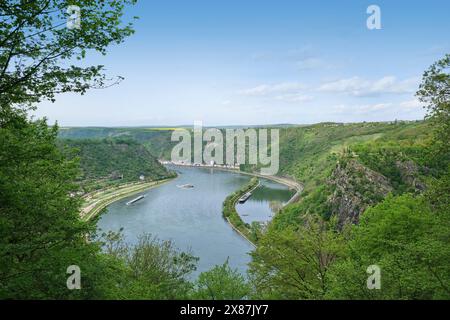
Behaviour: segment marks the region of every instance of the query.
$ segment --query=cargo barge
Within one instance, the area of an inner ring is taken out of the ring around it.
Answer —
[[[132,200],[126,203],[126,205],[130,205],[146,197],[143,195],[141,195]]]

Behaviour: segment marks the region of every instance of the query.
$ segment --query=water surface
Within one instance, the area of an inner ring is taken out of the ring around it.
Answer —
[[[286,186],[266,179],[260,179],[260,186],[252,192],[252,196],[243,204],[238,203],[236,206],[236,210],[240,215],[242,220],[247,223],[252,223],[253,221],[262,222],[266,222],[272,219],[273,215],[293,196],[295,192],[291,190]]]
[[[110,205],[100,219],[97,226],[104,231],[117,231],[122,227],[126,243],[135,244],[139,235],[146,232],[165,240],[172,240],[180,250],[191,250],[194,255],[200,258],[197,271],[194,276],[201,272],[209,269],[216,264],[221,264],[228,258],[231,266],[244,273],[251,258],[248,254],[254,247],[234,231],[222,216],[222,204],[225,198],[231,193],[248,183],[251,177],[231,172],[204,168],[170,167],[178,172],[179,177],[156,188],[143,192],[145,198],[131,205],[125,204],[138,195],[134,195],[120,200]],[[285,186],[263,179],[261,188],[255,189],[254,196],[244,204],[239,206],[239,211],[244,210],[250,215],[241,217],[246,221],[261,220],[268,219],[270,215],[270,201],[287,201],[290,193]],[[184,184],[192,184],[194,188],[187,189],[178,187]]]

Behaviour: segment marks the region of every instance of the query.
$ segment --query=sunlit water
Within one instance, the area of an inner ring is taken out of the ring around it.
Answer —
[[[172,240],[177,247],[182,250],[190,250],[196,256],[200,258],[194,277],[200,272],[210,269],[213,265],[222,264],[228,257],[230,265],[243,273],[247,270],[247,265],[250,260],[249,252],[253,249],[252,245],[235,232],[222,216],[222,203],[227,196],[248,182],[251,177],[235,173],[202,168],[171,167],[179,173],[178,178],[160,186],[142,193],[145,198],[131,205],[125,204],[138,195],[134,195],[120,200],[110,205],[100,219],[97,226],[103,231],[117,231],[122,227],[126,243],[134,244],[140,234],[149,233],[163,240]],[[247,222],[268,220],[272,214],[270,202],[276,201],[282,203],[288,200],[293,193],[284,186],[267,180],[261,179],[262,185],[254,192],[252,197],[245,203],[237,206],[238,212],[244,212],[243,220]],[[192,184],[194,188],[186,189],[177,187],[184,184]]]

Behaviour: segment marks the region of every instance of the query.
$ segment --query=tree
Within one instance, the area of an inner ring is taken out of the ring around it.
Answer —
[[[79,298],[100,297],[91,280],[95,279],[99,287],[104,273],[97,259],[99,248],[96,244],[86,243],[86,235],[93,230],[93,225],[81,221],[79,214],[80,198],[73,196],[78,187],[72,182],[78,174],[77,162],[65,159],[56,145],[57,126],[50,128],[44,120],[32,124],[22,115],[16,115],[3,122],[0,128],[0,234],[0,298]],[[66,286],[66,268],[74,264],[80,266],[83,273],[83,290],[68,290]]]
[[[432,122],[434,135],[433,148],[432,156],[430,160],[438,164],[445,172],[450,162],[450,77],[450,54],[447,54],[444,58],[433,64],[428,70],[424,72],[423,79],[417,94],[420,101],[427,104],[428,113],[427,118]]]
[[[5,0],[0,3],[0,231],[0,298],[107,298],[117,270],[123,265],[112,258],[101,254],[99,244],[86,242],[87,235],[94,231],[94,224],[84,222],[79,218],[80,200],[76,195],[77,187],[73,182],[79,174],[78,163],[65,158],[56,145],[57,126],[49,128],[45,120],[33,122],[28,120],[26,111],[36,103],[45,99],[55,100],[55,94],[67,92],[83,93],[90,88],[106,87],[108,80],[103,71],[103,66],[76,66],[75,61],[83,59],[90,49],[105,54],[109,44],[121,42],[133,32],[130,24],[124,25],[121,21],[125,5],[134,4],[134,0],[79,1],[39,0],[31,1]],[[82,290],[67,290],[67,267],[74,264],[78,265],[82,271]],[[67,9],[69,5],[77,5],[81,10],[81,24],[79,29],[69,29],[65,27],[68,18]]]
[[[90,88],[101,88],[114,82],[103,74],[104,69],[102,65],[85,67],[73,65],[75,61],[84,59],[88,51],[94,50],[102,54],[106,54],[106,48],[113,43],[121,43],[125,38],[133,33],[132,24],[125,24],[121,21],[123,14],[123,10],[126,5],[134,4],[137,0],[110,0],[102,1],[80,0],[37,0],[33,1],[3,0],[0,4],[0,104],[1,108],[10,108],[15,105],[29,106],[44,99],[54,100],[57,93],[76,92],[83,94]],[[66,24],[70,16],[69,5],[80,7],[81,21],[79,28],[67,28]]]
[[[243,299],[248,297],[251,289],[249,285],[242,274],[240,274],[238,270],[234,270],[229,267],[228,258],[223,265],[218,265],[207,271],[200,274],[194,288],[193,298],[198,299],[218,300]]]
[[[440,169],[438,180],[432,181],[431,186],[426,195],[433,207],[439,212],[444,212],[450,215],[450,202],[448,196],[450,192],[450,126],[450,53],[443,58],[435,63],[424,73],[422,82],[417,95],[422,102],[427,103],[428,113],[428,117],[432,123],[433,127],[434,138],[432,142],[430,154],[428,158],[428,164]]]
[[[326,223],[318,216],[308,216],[298,229],[288,228],[281,230],[270,228],[268,232],[258,243],[258,247],[252,254],[252,261],[250,265],[250,273],[252,282],[256,290],[256,297],[266,299],[318,299],[323,298],[328,289],[328,268],[341,254],[344,244],[343,237],[336,230],[332,223]]]
[[[330,268],[331,289],[327,294],[327,298],[356,299],[450,299],[450,253],[448,249],[449,241],[449,218],[434,214],[423,198],[406,194],[398,197],[390,196],[381,203],[372,208],[367,209],[361,217],[359,225],[353,227],[348,245],[347,258],[342,259]],[[381,268],[381,290],[369,290],[366,285],[368,276],[366,269],[373,264]]]
[[[102,242],[108,256],[118,260],[123,264],[122,272],[117,275],[115,285],[117,289],[111,298],[118,299],[186,299],[191,289],[191,284],[188,279],[189,274],[196,269],[196,264],[199,259],[188,252],[180,252],[174,245],[172,241],[162,241],[149,234],[143,234],[138,237],[138,242],[135,246],[131,246],[124,243],[122,235],[119,233],[110,232],[102,236]]]

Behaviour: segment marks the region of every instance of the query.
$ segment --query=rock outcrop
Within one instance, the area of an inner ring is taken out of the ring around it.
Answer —
[[[367,207],[380,201],[392,191],[393,189],[388,180],[385,176],[362,165],[354,159],[339,162],[329,178],[328,183],[332,192],[327,201],[332,215],[337,216],[340,228],[345,224],[350,223],[358,223],[360,215]]]

